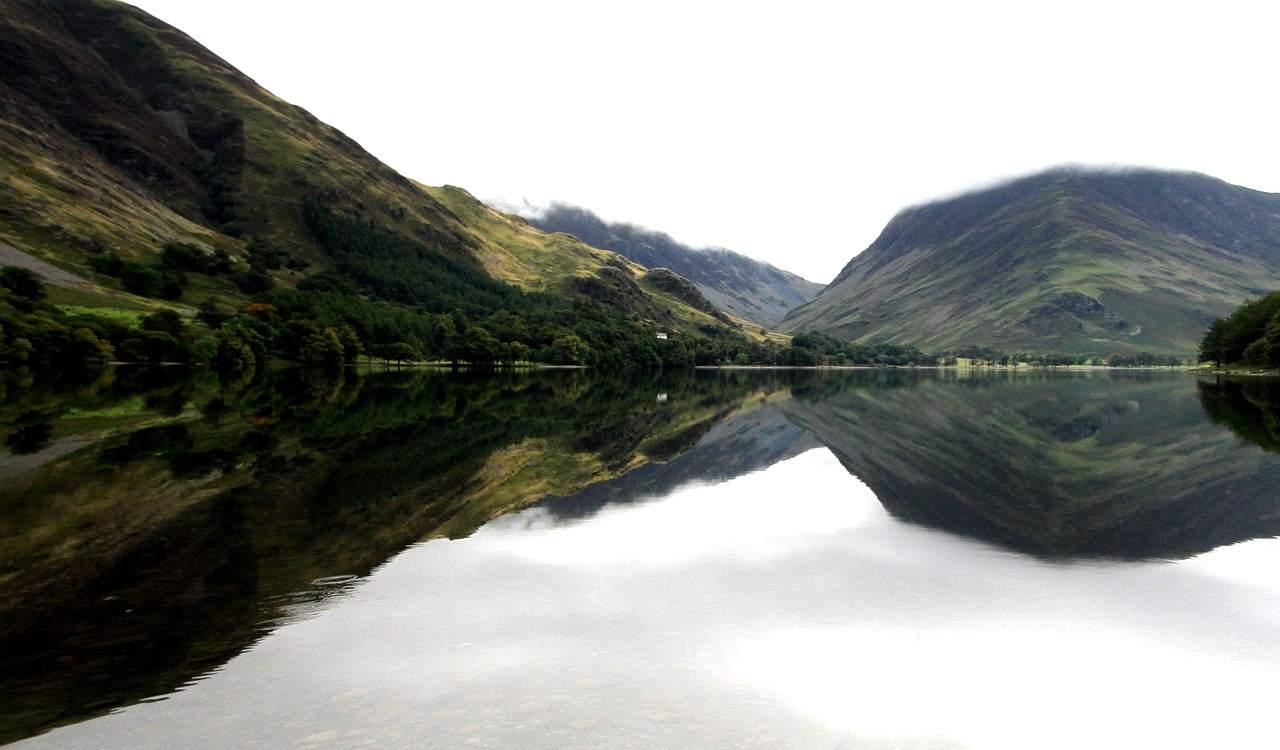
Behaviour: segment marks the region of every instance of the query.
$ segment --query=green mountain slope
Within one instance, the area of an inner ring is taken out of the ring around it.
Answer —
[[[779,328],[786,331],[818,330],[851,340],[912,344],[932,351],[970,345],[1103,355],[1141,351],[1192,357],[1209,322],[1230,312],[1245,299],[1280,287],[1280,197],[1233,186],[1205,175],[1138,170],[1115,172],[1059,169],[986,190],[906,210],[896,216],[868,249],[854,258],[814,301],[791,312]]]
[[[91,307],[145,309],[153,304],[123,290],[129,286],[103,272],[105,256],[153,264],[165,243],[182,242],[205,254],[226,253],[224,272],[197,276],[172,306],[192,308],[210,299],[241,307],[259,287],[322,289],[439,313],[422,298],[441,288],[479,288],[469,269],[529,292],[547,292],[559,299],[594,300],[630,321],[675,330],[720,325],[715,318],[645,280],[646,268],[568,237],[543,234],[517,218],[497,213],[458,188],[427,188],[400,175],[339,132],[298,107],[277,98],[186,35],[131,6],[112,0],[0,0],[0,250],[3,262],[70,274],[38,273],[63,289],[53,301]],[[309,200],[344,221],[404,240],[354,248],[323,241],[304,209]],[[270,278],[239,280],[235,274],[252,270]]]
[[[647,230],[630,224],[606,222],[588,210],[564,204],[553,204],[545,213],[529,218],[532,224],[547,232],[562,232],[572,235],[593,246],[614,251],[648,268],[666,268],[690,280],[705,297],[719,309],[755,324],[774,327],[788,311],[814,298],[823,286],[789,272],[722,248],[694,249],[676,241],[664,233]]]

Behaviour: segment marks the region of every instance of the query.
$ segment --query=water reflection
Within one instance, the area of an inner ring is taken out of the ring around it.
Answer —
[[[1276,513],[1280,473],[1277,462],[1255,450],[1243,450],[1231,434],[1207,423],[1194,387],[1185,375],[1140,373],[935,377],[905,373],[897,375],[835,375],[806,386],[782,407],[790,420],[805,427],[836,453],[849,470],[867,482],[889,511],[903,520],[952,531],[1045,557],[1178,558],[1242,540],[1280,533],[1280,517]],[[1238,404],[1218,400],[1223,413],[1237,413]]]
[[[574,520],[591,516],[607,506],[640,502],[667,495],[683,486],[695,483],[714,483],[756,472],[821,445],[810,433],[790,422],[776,403],[765,401],[758,406],[716,424],[708,429],[699,426],[700,439],[685,452],[660,462],[648,463],[618,477],[594,483],[568,496],[550,496],[538,503],[552,518],[562,521]]]
[[[208,679],[163,702],[143,705],[30,742],[31,747],[407,746],[465,747],[959,747],[1016,748],[1253,746],[1270,732],[1269,688],[1280,665],[1276,583],[1247,573],[1257,563],[1273,566],[1280,552],[1272,539],[1235,561],[1228,550],[1186,564],[1049,563],[894,519],[827,450],[817,449],[723,484],[691,484],[650,502],[606,505],[589,518],[566,522],[541,506],[495,520],[466,540],[428,542],[405,551],[322,615],[284,627]],[[831,488],[832,493],[792,493],[810,481]]]
[[[981,727],[984,692],[1046,723],[1051,717],[1005,685],[1037,683],[1036,660],[1071,677],[1045,694],[1101,715],[1111,709],[1069,695],[1068,687],[1120,700],[1109,688],[1085,687],[1091,647],[1129,670],[1159,670],[1157,651],[1255,689],[1255,674],[1237,670],[1245,652],[1263,656],[1256,670],[1274,675],[1275,591],[1242,571],[1275,560],[1274,544],[1263,541],[1178,565],[1067,563],[1081,559],[1185,558],[1224,544],[1277,534],[1280,459],[1237,438],[1265,445],[1274,410],[1254,387],[1231,390],[1177,376],[979,376],[902,372],[710,372],[623,376],[570,371],[484,375],[418,372],[323,378],[284,371],[237,383],[173,369],[116,371],[90,384],[0,383],[0,431],[11,450],[0,459],[0,581],[11,595],[0,608],[0,737],[3,742],[181,688],[181,696],[51,736],[53,744],[144,745],[149,731],[171,746],[279,745],[319,738],[390,744],[438,734],[444,747],[478,738],[513,747],[533,728],[547,729],[543,746],[587,745],[704,746],[726,741],[802,747],[868,742],[1013,744]],[[938,726],[907,727],[912,684]],[[1074,639],[1073,620],[1106,634],[1094,644]],[[1158,683],[1142,689],[1182,705]],[[1146,638],[1162,646],[1124,650]],[[1216,648],[1226,660],[1200,662]]]
[[[1202,405],[1213,422],[1227,427],[1241,439],[1259,446],[1270,452],[1280,453],[1280,382],[1276,378],[1264,377],[1260,378],[1219,378],[1211,381],[1206,379],[1199,382],[1199,392]]]
[[[554,492],[565,494],[643,464],[653,454],[669,458],[731,412],[782,387],[770,379],[696,376],[608,376],[568,371],[481,376],[419,372],[324,378],[282,371],[249,382],[220,383],[211,374],[172,369],[118,370],[91,384],[7,387],[0,417],[13,441],[36,414],[54,426],[44,448],[0,460],[0,568],[7,595],[0,611],[0,741],[175,689],[261,638],[264,624],[290,620],[336,593],[312,582],[338,576],[363,576],[414,541],[434,536],[465,536],[493,516]]]

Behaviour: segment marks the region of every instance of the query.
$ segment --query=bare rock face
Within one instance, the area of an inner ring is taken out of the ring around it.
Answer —
[[[1099,330],[1125,332],[1129,327],[1128,323],[1096,299],[1073,290],[1054,297],[1049,304],[1039,306],[1018,322],[1018,326],[1028,331],[1037,332],[1048,335],[1062,334],[1085,330],[1088,324]]]
[[[666,268],[657,268],[649,271],[643,276],[644,280],[656,288],[673,296],[694,308],[712,315],[723,321],[727,322],[728,318],[712,304],[708,300],[694,284],[687,279]]]

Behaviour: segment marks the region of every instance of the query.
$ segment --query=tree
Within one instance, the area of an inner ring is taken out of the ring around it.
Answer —
[[[478,365],[489,365],[498,362],[502,355],[502,345],[492,333],[480,325],[473,325],[463,334],[457,337],[452,358],[455,362],[459,360]]]
[[[165,309],[145,316],[141,321],[141,329],[166,333],[175,338],[182,338],[188,330],[180,314],[173,310]]]
[[[252,368],[265,357],[265,348],[261,336],[249,326],[242,323],[242,319],[237,319],[218,329],[219,344],[215,361],[220,367],[236,370]]]
[[[61,353],[63,359],[91,364],[104,364],[112,359],[114,355],[114,349],[110,343],[102,340],[90,329],[85,326],[74,330],[70,344],[64,347]]]
[[[358,360],[359,356],[363,353],[363,346],[355,330],[349,325],[344,325],[336,329],[337,335],[343,350],[343,362],[348,365],[355,364]]]
[[[586,363],[590,354],[590,348],[578,335],[571,334],[556,339],[552,342],[550,355],[552,363],[564,365],[582,365]]]
[[[398,366],[404,361],[416,361],[418,355],[410,344],[403,342],[396,342],[386,345],[381,348],[379,356],[389,363],[394,360]]]
[[[45,298],[46,294],[43,283],[37,275],[29,269],[15,266],[6,266],[0,269],[0,285],[19,297],[33,301],[38,301]]]
[[[521,362],[526,362],[532,359],[532,351],[530,347],[520,342],[511,342],[503,345],[502,363],[511,365]]]
[[[212,300],[206,300],[200,304],[196,318],[202,322],[209,328],[216,331],[225,322],[233,316],[229,313],[221,311],[216,302]]]
[[[171,335],[163,331],[144,329],[136,332],[120,342],[117,348],[120,358],[125,361],[134,362],[159,362],[186,358],[180,350],[180,343]]]
[[[303,343],[299,354],[301,361],[331,370],[340,368],[344,360],[344,352],[342,343],[336,330],[330,327],[326,328],[307,337]]]
[[[1226,365],[1248,361],[1253,364],[1269,365],[1269,347],[1266,342],[1268,331],[1280,315],[1280,291],[1265,296],[1259,299],[1246,301],[1228,317],[1213,321],[1201,342],[1199,357],[1201,362],[1211,362],[1217,365]],[[1280,344],[1280,330],[1276,330],[1274,340]]]
[[[1276,312],[1269,321],[1261,339],[1259,339],[1261,351],[1261,361],[1269,367],[1280,367],[1280,312]]]
[[[17,337],[10,342],[6,350],[0,347],[0,359],[16,362],[28,362],[35,350],[34,346],[27,338],[21,337]]]
[[[274,284],[273,279],[264,271],[256,267],[237,271],[231,275],[231,279],[241,291],[247,294],[257,294],[270,290]]]
[[[159,296],[164,284],[164,279],[161,272],[140,263],[126,261],[120,275],[121,285],[126,291],[141,296],[154,297]]]

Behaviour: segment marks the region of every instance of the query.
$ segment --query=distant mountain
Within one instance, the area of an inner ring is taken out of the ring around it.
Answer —
[[[572,235],[591,246],[614,251],[647,268],[666,268],[690,280],[707,299],[718,308],[748,321],[770,328],[774,327],[788,311],[812,299],[822,289],[822,285],[802,278],[794,274],[723,248],[694,249],[678,242],[665,233],[648,230],[631,224],[606,222],[588,210],[556,202],[545,212],[529,218],[530,223],[546,232],[561,232]]]
[[[789,332],[817,330],[850,340],[911,344],[934,352],[967,345],[1091,354],[1147,352],[1192,357],[1209,322],[1228,314],[1245,299],[1280,288],[1280,196],[1241,188],[1202,174],[1138,170],[1116,171],[1057,169],[977,192],[908,209],[894,218],[870,247],[852,259],[816,300],[789,313],[779,329]]]

